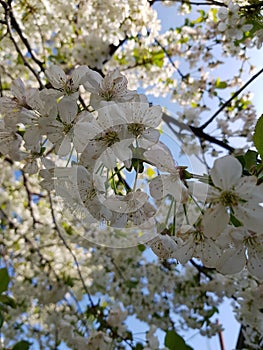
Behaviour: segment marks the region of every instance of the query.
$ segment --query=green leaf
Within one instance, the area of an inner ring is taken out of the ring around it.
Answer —
[[[245,166],[247,170],[250,170],[251,168],[256,166],[257,164],[257,162],[258,152],[252,150],[248,150],[244,156],[245,162]]]
[[[144,244],[140,244],[137,246],[139,251],[142,252],[145,250],[146,250],[146,246],[142,245]]]
[[[0,295],[0,303],[10,306],[13,308],[16,308],[16,303],[14,299],[6,295]]]
[[[0,311],[0,329],[2,327],[4,320],[2,313]]]
[[[204,318],[208,321],[215,313],[219,313],[219,311],[216,307],[212,307],[212,309],[208,310]]]
[[[246,163],[245,159],[243,155],[237,155],[239,156],[235,156],[235,157],[241,164],[244,169],[246,167]]]
[[[8,284],[10,280],[8,273],[7,268],[1,268],[0,271],[0,293],[1,293],[7,290],[8,286]]]
[[[138,284],[138,281],[136,280],[127,280],[125,283],[125,284],[127,287],[127,288],[131,289],[135,288]]]
[[[15,346],[11,349],[14,350],[29,350],[31,343],[30,343],[27,341],[21,340],[23,341],[20,341],[14,345]]]
[[[241,222],[231,213],[230,214],[230,220],[232,224],[236,227],[240,227],[243,226]]]
[[[189,346],[185,343],[184,339],[173,330],[168,330],[165,337],[165,346],[169,348],[171,350],[193,350],[193,348]]]
[[[255,146],[259,153],[261,157],[262,160],[263,158],[263,114],[259,119],[257,123],[255,128],[255,132],[253,136],[253,139]]]
[[[227,83],[223,81],[220,80],[220,78],[217,78],[215,82],[215,87],[218,89],[225,89],[227,87]]]

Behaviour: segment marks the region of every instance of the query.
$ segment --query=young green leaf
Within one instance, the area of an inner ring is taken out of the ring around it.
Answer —
[[[185,343],[184,339],[173,330],[168,330],[165,337],[165,346],[167,347],[171,350],[193,350],[192,347],[189,346]]]
[[[7,290],[8,284],[10,280],[7,270],[7,268],[1,268],[0,271],[0,293],[1,293]]]
[[[261,157],[262,160],[263,158],[263,114],[259,119],[257,123],[255,128],[255,132],[253,136],[253,139],[255,146],[257,149]]]
[[[31,343],[30,343],[27,341],[21,340],[23,341],[20,341],[13,346],[12,350],[29,350]]]

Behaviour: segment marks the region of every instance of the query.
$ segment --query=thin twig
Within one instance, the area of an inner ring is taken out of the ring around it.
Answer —
[[[207,6],[210,5],[220,6],[227,7],[227,5],[221,2],[215,1],[215,0],[200,2],[185,0],[170,0],[170,2],[185,4],[190,5],[202,6],[203,5]],[[163,2],[168,0],[152,0],[151,3],[159,2]]]
[[[245,326],[241,325],[237,341],[236,348],[235,346],[236,350],[242,350],[245,346],[245,338],[243,334],[244,328],[244,327]]]
[[[164,46],[158,41],[160,40],[155,39],[155,41],[157,44],[163,51],[167,57],[169,61],[173,67],[178,73],[182,79],[183,81],[186,77],[186,75],[185,75],[181,72],[179,68],[177,68],[171,56]]]
[[[259,71],[253,76],[238,90],[216,111],[211,117],[209,120],[199,127],[199,129],[203,130],[221,113],[238,95],[260,75],[263,73],[263,68]]]
[[[0,76],[0,97],[4,96],[3,95],[3,89],[2,84],[1,73]]]
[[[9,12],[9,13],[11,24],[14,30],[16,30],[17,33],[26,47],[30,55],[35,62],[40,68],[41,71],[44,72],[44,63],[39,60],[35,55],[29,43],[27,38],[24,35],[15,17],[10,3]]]
[[[194,135],[201,139],[208,141],[221,147],[227,150],[232,153],[236,150],[234,148],[223,141],[217,139],[209,134],[205,133],[200,127],[189,126],[177,120],[171,116],[170,116],[166,113],[163,112],[163,116],[162,118],[163,120],[172,131],[172,132],[176,133],[176,132],[171,126],[171,124],[176,126],[181,130],[183,130],[192,131]]]
[[[53,202],[50,193],[47,195],[49,196],[49,200],[51,212],[53,223],[58,234],[64,245],[70,253],[72,257],[77,268],[77,271],[84,290],[85,290],[86,293],[90,302],[92,308],[95,308],[95,306],[92,299],[84,280],[80,270],[79,262],[78,261],[75,254],[70,247],[66,241],[59,227],[55,216],[55,212],[53,206]]]
[[[201,273],[206,276],[209,280],[213,280],[213,278],[210,274],[209,272],[212,272],[216,270],[209,268],[208,268],[202,265],[197,264],[193,259],[190,259],[190,263],[196,268],[199,273]]]
[[[225,347],[223,335],[222,331],[221,329],[218,333],[219,340],[220,346],[220,350],[226,350]],[[215,321],[217,322],[215,323],[219,326],[220,324],[218,319]]]
[[[228,144],[221,140],[219,140],[207,133],[203,132],[202,128],[200,127],[189,126],[189,127],[194,134],[201,139],[203,139],[210,142],[218,145],[232,153],[235,151],[235,148],[234,148]]]
[[[10,16],[10,9],[4,1],[0,0],[0,2],[4,8],[5,12],[5,20],[7,25],[7,29],[10,39],[12,42],[17,52],[20,56],[24,64],[33,74],[36,78],[39,84],[40,88],[43,88],[43,85],[41,80],[37,72],[33,69],[24,56],[12,34],[12,29],[9,20]]]
[[[29,186],[27,177],[24,171],[22,171],[23,181],[23,182],[27,195],[28,204],[29,210],[30,211],[33,222],[33,228],[35,229],[37,223],[39,224],[43,224],[38,220],[36,219],[33,208],[32,203],[32,194],[30,189]]]

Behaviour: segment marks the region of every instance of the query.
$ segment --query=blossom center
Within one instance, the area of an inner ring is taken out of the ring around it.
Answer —
[[[95,198],[97,194],[96,190],[94,189],[96,188],[92,188],[86,192],[85,200],[83,200],[84,205],[85,204],[89,201]]]
[[[243,241],[245,245],[250,246],[251,246],[251,247],[256,245],[258,244],[256,238],[256,236],[254,235],[252,236],[250,236],[244,239],[244,241]]]
[[[205,240],[205,238],[204,234],[200,231],[197,231],[193,233],[194,235],[194,239],[195,243],[199,243]]]
[[[221,194],[219,199],[222,205],[225,206],[237,206],[238,204],[238,197],[236,193],[231,191],[223,191]]]
[[[71,124],[64,124],[63,132],[66,134],[68,134],[72,128],[73,125]]]
[[[112,130],[106,131],[103,135],[96,139],[99,141],[103,141],[106,146],[109,147],[110,147],[117,142],[120,142],[120,140],[117,132]]]
[[[143,132],[145,128],[143,124],[135,123],[133,123],[128,125],[128,131],[134,135],[136,137],[140,136]]]
[[[108,91],[101,91],[99,95],[104,99],[107,101],[109,101],[113,98],[111,97],[114,97],[114,91],[110,90],[106,90]]]
[[[67,82],[64,82],[62,90],[64,92],[68,95],[69,95],[76,92],[78,89],[75,88],[74,85],[73,81],[71,77],[68,77],[66,81]]]

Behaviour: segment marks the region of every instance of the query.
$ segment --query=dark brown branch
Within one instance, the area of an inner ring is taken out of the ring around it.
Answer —
[[[191,5],[202,6],[202,5],[207,6],[212,5],[224,7],[227,7],[227,5],[221,2],[214,0],[200,2],[184,0],[170,0],[170,2],[185,4]],[[161,2],[165,1],[163,0],[153,0],[149,3]]]
[[[33,228],[35,228],[37,223],[39,224],[43,224],[41,222],[36,219],[32,205],[32,194],[29,187],[28,180],[26,175],[22,170],[23,182],[27,195],[27,198],[29,210],[30,211],[33,222]]]
[[[0,73],[0,97],[4,96],[3,95],[3,89],[1,75]]]
[[[252,77],[238,90],[235,93],[213,114],[209,120],[199,127],[199,129],[203,130],[219,115],[234,99],[249,85],[260,75],[263,73],[263,68],[259,71]]]
[[[245,338],[243,334],[244,327],[245,326],[241,325],[239,333],[237,342],[236,346],[236,350],[242,350],[245,346]]]
[[[186,75],[185,75],[178,69],[173,61],[171,56],[163,45],[156,39],[155,40],[155,41],[160,47],[163,51],[167,57],[169,61],[173,67],[178,73],[182,79],[185,79],[186,77]]]
[[[242,9],[255,9],[263,7],[263,1],[259,1],[259,2],[247,5],[241,6]]]
[[[10,39],[12,42],[17,52],[21,57],[22,60],[24,64],[33,74],[36,78],[39,84],[40,88],[43,88],[43,85],[40,78],[38,74],[31,66],[25,58],[17,43],[13,36],[12,31],[11,25],[9,21],[9,18],[11,18],[10,11],[10,9],[4,1],[0,0],[0,2],[4,8],[5,12],[5,20],[7,25],[7,29]]]
[[[224,342],[223,334],[221,330],[218,332],[219,341],[220,345],[220,350],[226,350]],[[215,323],[219,326],[220,324],[218,319],[215,321],[217,322]]]
[[[32,253],[36,252],[39,258],[40,262],[41,265],[45,265],[48,266],[49,271],[51,271],[54,275],[57,281],[58,282],[62,281],[58,274],[57,273],[54,269],[51,263],[51,260],[49,260],[45,257],[43,255],[39,247],[36,246],[34,242],[29,239],[26,235],[27,234],[23,234],[22,236],[25,240],[25,242],[29,244],[31,248]],[[19,229],[19,225],[18,227],[8,216],[2,208],[0,208],[0,212],[7,222],[10,229],[14,229],[16,233]],[[80,313],[81,314],[82,314],[81,307],[73,292],[71,290],[70,292],[71,296],[75,303]],[[85,319],[81,321],[88,332],[88,326]],[[70,304],[66,298],[64,298],[64,299],[69,307],[72,308],[71,304]],[[44,245],[40,248],[44,248],[48,246],[49,245]],[[47,273],[47,277],[49,277],[49,273]],[[3,244],[3,242],[0,243]]]
[[[182,130],[192,131],[194,135],[198,137],[199,139],[208,141],[221,147],[227,150],[232,153],[235,151],[235,148],[226,143],[221,140],[219,140],[212,136],[204,132],[200,127],[188,126],[165,113],[163,113],[163,120],[171,129],[174,132],[173,128],[170,127],[171,124],[176,126]]]
[[[30,55],[35,62],[40,68],[41,71],[44,72],[44,63],[39,60],[35,55],[29,43],[27,38],[24,35],[15,17],[12,9],[10,4],[9,13],[11,24],[13,28],[17,33],[26,47]]]
[[[212,273],[216,270],[214,269],[205,267],[205,266],[197,264],[193,259],[190,259],[190,263],[196,268],[198,272],[204,275],[210,280],[214,279],[213,278],[210,273],[211,271]]]
[[[219,140],[209,134],[205,133],[200,127],[189,126],[189,127],[194,134],[199,138],[210,142],[218,145],[232,153],[235,151],[235,148],[234,148],[225,142],[221,140]]]
[[[59,236],[59,237],[63,243],[63,244],[70,253],[72,257],[77,268],[77,271],[84,290],[87,295],[90,302],[91,307],[94,308],[95,308],[95,306],[92,299],[84,280],[82,275],[80,269],[79,263],[74,252],[72,250],[69,245],[66,241],[61,231],[60,227],[59,227],[55,216],[55,212],[53,206],[53,202],[50,193],[49,194],[49,200],[51,212],[51,214],[54,226]]]

